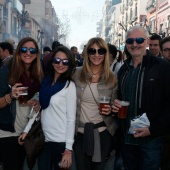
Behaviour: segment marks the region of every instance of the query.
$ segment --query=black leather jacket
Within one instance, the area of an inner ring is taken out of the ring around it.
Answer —
[[[156,57],[152,56],[148,53],[147,55],[143,57],[142,65],[141,66],[138,77],[136,93],[136,104],[135,106],[137,111],[137,115],[139,115],[146,112],[147,115],[150,121],[150,128],[151,136],[154,137],[158,137],[170,133],[170,62],[169,64],[166,60]],[[119,99],[123,99],[123,87],[127,77],[129,73],[129,62],[130,62],[132,58],[130,56],[124,63],[124,64],[119,71],[118,76],[118,93]]]

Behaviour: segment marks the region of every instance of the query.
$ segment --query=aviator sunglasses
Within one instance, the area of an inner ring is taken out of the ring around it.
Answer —
[[[21,53],[27,53],[28,49],[29,50],[30,53],[32,54],[36,54],[37,53],[37,49],[31,47],[30,49],[29,47],[29,49],[26,47],[21,47],[20,50]]]
[[[69,62],[68,59],[66,59],[54,58],[53,61],[54,64],[60,64],[61,61],[64,66],[68,66]]]
[[[131,45],[132,44],[133,44],[135,40],[137,44],[142,44],[146,39],[139,37],[137,38],[130,38],[126,39],[126,43]]]
[[[102,48],[97,49],[93,48],[89,48],[91,49],[88,49],[88,54],[91,55],[95,55],[96,54],[96,50],[97,51],[99,55],[103,55],[106,54],[106,49]]]

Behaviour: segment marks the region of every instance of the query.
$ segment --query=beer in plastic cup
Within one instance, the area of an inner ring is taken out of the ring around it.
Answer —
[[[118,118],[125,119],[127,115],[127,111],[128,107],[130,104],[130,102],[126,101],[120,101],[121,108],[119,109],[118,114]]]
[[[19,98],[18,99],[20,107],[21,106],[25,106],[27,104],[28,98],[27,100],[28,91],[28,87],[21,87],[24,88],[23,93],[19,94]]]
[[[100,112],[102,112],[102,109],[107,107],[104,106],[106,105],[109,105],[110,103],[110,101],[111,97],[105,96],[100,96],[99,98],[100,108]]]

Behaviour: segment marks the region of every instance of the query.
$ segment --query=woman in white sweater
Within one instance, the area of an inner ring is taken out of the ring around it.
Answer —
[[[71,77],[74,72],[75,68],[74,59],[69,49],[64,46],[60,46],[54,53],[52,57],[48,72],[43,81],[40,89],[39,98],[42,110],[41,115],[41,119],[42,127],[45,137],[45,144],[43,148],[38,157],[38,170],[59,170],[59,162],[66,168],[70,167],[72,163],[72,147],[74,140],[75,125],[76,107],[76,90],[75,85],[71,78]]]

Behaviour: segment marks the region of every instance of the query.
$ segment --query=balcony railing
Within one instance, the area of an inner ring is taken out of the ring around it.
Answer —
[[[156,0],[149,0],[147,4],[146,9],[147,12],[151,12],[156,9]]]

